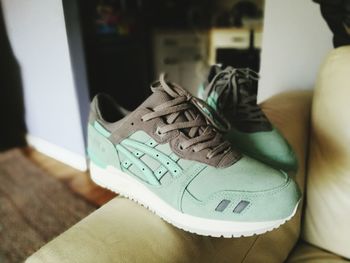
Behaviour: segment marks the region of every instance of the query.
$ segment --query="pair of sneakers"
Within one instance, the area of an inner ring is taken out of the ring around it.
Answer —
[[[264,233],[280,226],[295,214],[300,198],[300,192],[294,180],[288,176],[287,172],[296,168],[294,155],[288,144],[278,132],[269,122],[256,103],[256,75],[249,70],[228,68],[213,66],[201,91],[202,100],[195,97],[179,86],[166,80],[163,74],[151,87],[153,94],[136,109],[125,116],[125,112],[108,95],[102,94],[96,95],[92,101],[88,127],[88,152],[90,159],[90,172],[92,180],[100,185],[140,203],[168,222],[179,228],[201,235],[232,237],[247,236]]]

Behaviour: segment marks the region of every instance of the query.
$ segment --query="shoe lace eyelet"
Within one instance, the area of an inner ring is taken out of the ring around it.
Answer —
[[[163,133],[160,129],[160,127],[157,127],[156,132],[156,133],[158,136],[162,136],[166,133]]]

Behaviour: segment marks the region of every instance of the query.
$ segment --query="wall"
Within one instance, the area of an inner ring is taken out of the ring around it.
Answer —
[[[43,152],[82,170],[86,169],[85,150],[83,131],[81,120],[79,104],[73,76],[68,45],[62,4],[62,0],[2,0],[4,15],[11,44],[21,69],[25,103],[29,142]]]
[[[277,93],[292,89],[311,89],[314,85],[316,76],[321,63],[328,52],[332,47],[332,35],[320,13],[319,6],[310,0],[266,0],[261,64],[261,77],[259,89],[259,102]]]

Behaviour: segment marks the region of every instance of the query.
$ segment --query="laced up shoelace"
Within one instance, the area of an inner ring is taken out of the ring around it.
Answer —
[[[215,122],[210,120],[210,116],[204,115],[198,107],[198,104],[204,105],[194,97],[186,91],[174,83],[169,83],[165,81],[165,75],[162,73],[159,80],[151,86],[152,91],[162,90],[168,94],[172,99],[159,105],[152,109],[153,111],[144,115],[141,121],[148,121],[156,118],[163,117],[166,121],[167,124],[157,129],[157,134],[162,135],[171,131],[178,130],[182,131],[189,139],[180,144],[179,149],[186,149],[192,147],[192,152],[198,152],[209,148],[206,158],[210,159],[217,155],[226,153],[231,150],[231,146],[227,141],[223,141],[222,137],[215,128]],[[184,116],[184,118],[179,118],[180,116]]]
[[[209,84],[209,88],[207,92],[207,96],[215,90],[218,95],[219,107],[222,108],[226,107],[228,105],[237,105],[233,108],[234,114],[240,114],[242,120],[253,122],[268,122],[266,117],[259,107],[256,102],[257,101],[256,92],[248,92],[252,87],[254,81],[258,81],[259,77],[258,73],[250,69],[236,69],[229,67],[217,74]]]

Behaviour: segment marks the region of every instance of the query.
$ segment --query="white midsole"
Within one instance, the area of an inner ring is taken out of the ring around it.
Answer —
[[[278,220],[261,222],[250,222],[228,221],[208,219],[185,214],[177,210],[169,205],[136,179],[120,170],[110,166],[104,169],[90,162],[90,171],[91,177],[94,182],[115,192],[135,200],[147,207],[165,220],[174,225],[185,230],[199,234],[215,236],[225,236],[229,237],[234,236],[249,236],[266,232],[279,226],[292,217],[296,212],[298,204],[295,208],[292,214],[287,218]]]

